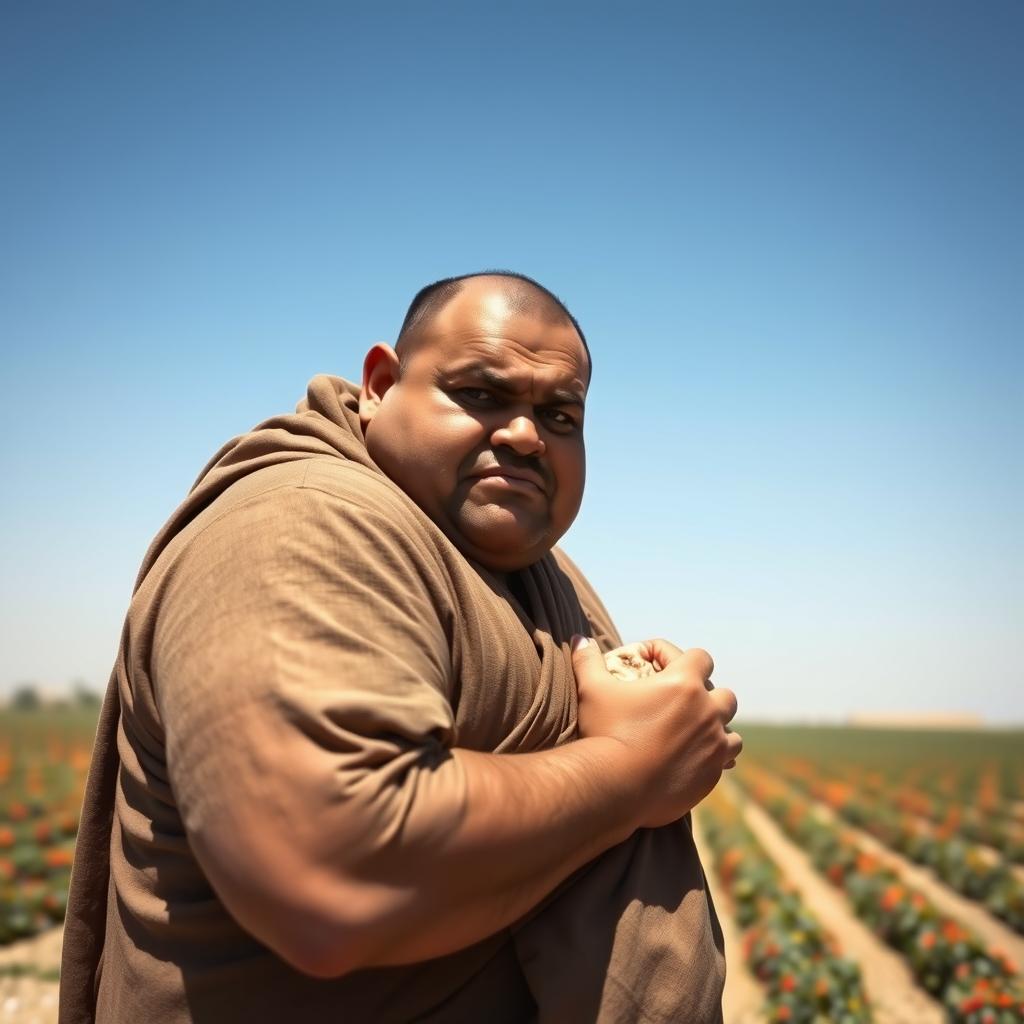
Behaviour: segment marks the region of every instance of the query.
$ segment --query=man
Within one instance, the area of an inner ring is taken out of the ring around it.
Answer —
[[[75,867],[65,941],[60,1021],[434,1020],[438,1021],[717,1020],[723,976],[720,935],[685,817],[740,751],[740,739],[725,729],[737,706],[730,691],[711,687],[709,656],[652,640],[641,651],[660,672],[626,684],[607,673],[601,653],[620,643],[603,607],[569,560],[552,550],[579,510],[585,475],[583,423],[591,360],[578,324],[556,298],[529,278],[491,273],[440,282],[416,296],[395,348],[376,344],[367,354],[359,390],[336,378],[316,378],[295,415],[274,418],[222,448],[152,546],[141,570],[101,722]]]

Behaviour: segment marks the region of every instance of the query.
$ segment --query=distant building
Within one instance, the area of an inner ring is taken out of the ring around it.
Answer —
[[[973,713],[959,712],[862,712],[849,715],[846,722],[851,727],[874,728],[892,728],[947,729],[982,729],[986,727],[981,716]]]

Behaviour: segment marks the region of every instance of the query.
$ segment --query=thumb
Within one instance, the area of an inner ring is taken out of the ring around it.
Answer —
[[[574,670],[577,674],[596,659],[599,659],[603,668],[603,659],[598,646],[592,639],[577,634],[572,637],[571,644],[572,659]]]

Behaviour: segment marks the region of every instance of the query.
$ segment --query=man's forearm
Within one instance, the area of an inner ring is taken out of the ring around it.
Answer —
[[[378,963],[401,963],[442,955],[486,937],[521,918],[572,872],[613,845],[626,839],[636,827],[628,779],[616,778],[616,766],[622,763],[623,746],[615,740],[597,737],[535,754],[490,755],[455,749],[454,763],[465,776],[467,789],[466,811],[461,827],[425,862],[415,866],[415,899],[405,906],[403,915],[419,921],[414,929],[397,928],[389,941],[382,943]]]
[[[591,738],[532,754],[485,754],[458,749],[436,772],[458,774],[459,779],[439,779],[429,798],[409,810],[408,840],[395,855],[347,868],[326,880],[321,872],[309,893],[316,903],[304,920],[298,919],[300,954],[288,957],[299,967],[317,975],[332,976],[360,968],[414,962],[450,953],[485,938],[519,919],[576,869],[630,835],[636,826],[634,793],[625,766],[625,747],[613,738]],[[431,798],[449,799],[457,793],[464,802],[458,824],[447,834],[424,843],[418,825],[429,835],[429,822],[450,812]]]

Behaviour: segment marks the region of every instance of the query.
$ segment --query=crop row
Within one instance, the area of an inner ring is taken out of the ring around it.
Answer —
[[[881,805],[930,822],[938,836],[944,839],[961,838],[991,847],[1011,862],[1024,864],[1024,823],[1012,814],[1007,804],[995,806],[990,799],[966,804],[953,798],[936,796],[910,784],[906,778],[894,780],[858,764],[825,762],[791,757],[768,761],[770,768],[795,781],[820,783],[825,777],[871,798],[871,809]]]
[[[864,851],[850,834],[825,818],[804,798],[762,770],[748,764],[736,779],[775,819],[786,833],[806,851],[817,869],[846,894],[855,913],[885,941],[904,956],[919,984],[942,1002],[952,1023],[959,1024],[1018,1024],[1024,1017],[1024,986],[1016,968],[1002,952],[988,948],[980,938],[938,910],[922,893],[907,885],[878,858]]]
[[[1024,933],[1024,879],[1004,858],[993,857],[990,851],[972,844],[957,836],[941,835],[912,816],[908,816],[882,802],[866,803],[852,785],[820,773],[810,776],[803,772],[788,771],[780,773],[789,782],[823,802],[850,824],[863,828],[886,845],[931,870],[944,882],[959,893],[983,903],[990,912],[1004,920],[1016,931]]]
[[[969,791],[967,797],[940,795],[908,781],[895,785],[879,783],[877,779],[865,777],[862,784],[848,766],[845,774],[874,798],[890,804],[900,810],[929,820],[946,836],[958,835],[1000,851],[1008,860],[1024,864],[1024,824],[1016,801],[1001,801],[992,788],[994,784],[990,776],[983,777],[981,784]]]
[[[735,808],[718,790],[701,805],[699,814],[716,873],[734,903],[738,924],[744,929],[743,950],[751,970],[766,989],[766,1007],[770,1020],[806,1024],[825,1019],[840,1024],[862,1024],[873,1019],[857,965],[842,956],[834,940],[807,909],[796,891],[784,884],[777,867],[739,817]]]

